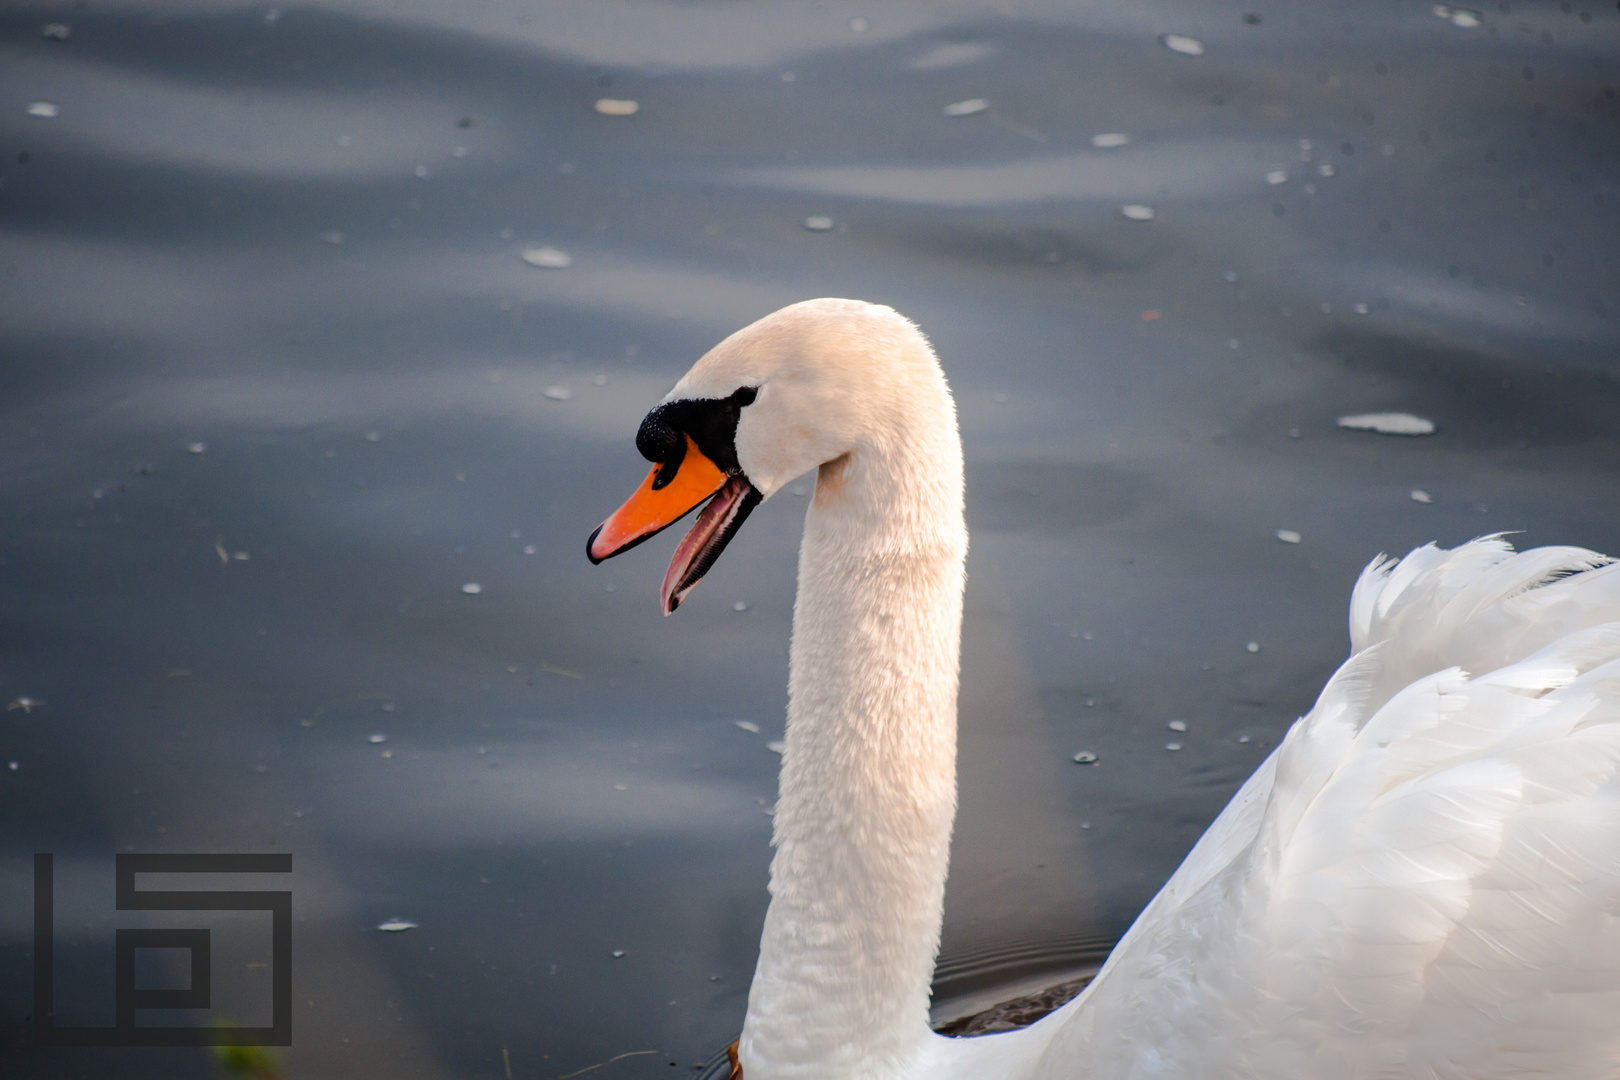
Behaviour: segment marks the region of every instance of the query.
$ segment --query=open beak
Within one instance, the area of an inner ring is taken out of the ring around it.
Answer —
[[[660,591],[663,614],[670,614],[710,568],[761,497],[743,475],[728,476],[706,456],[688,434],[684,454],[676,461],[655,465],[638,491],[589,536],[587,554],[592,563],[599,563],[641,543],[687,515],[705,500],[709,500],[691,529],[677,547]]]

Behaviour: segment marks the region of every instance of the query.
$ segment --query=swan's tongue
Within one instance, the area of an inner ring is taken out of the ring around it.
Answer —
[[[665,615],[673,613],[685,597],[710,568],[751,511],[762,499],[760,493],[741,475],[730,477],[700,513],[694,525],[678,545],[666,574],[661,591],[662,608]]]

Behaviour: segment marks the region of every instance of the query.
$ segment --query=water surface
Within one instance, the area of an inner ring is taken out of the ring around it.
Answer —
[[[1495,532],[1620,552],[1620,11],[1591,2],[1491,4],[1470,27],[1424,3],[592,4],[97,2],[0,11],[0,698],[20,705],[0,715],[0,1055],[19,1078],[212,1076],[203,1050],[32,1048],[32,853],[56,853],[59,1021],[110,1024],[112,928],[148,924],[111,906],[112,856],[123,851],[292,851],[295,865],[295,1045],[281,1055],[288,1077],[554,1078],[637,1050],[588,1076],[681,1076],[738,1032],[763,914],[796,550],[808,480],[765,504],[675,618],[659,618],[656,595],[674,536],[593,569],[583,539],[644,473],[632,439],[640,416],[707,347],[741,325],[799,298],[850,295],[897,306],[933,338],[961,407],[972,537],[963,664],[961,798],[937,991],[943,1003],[1053,980],[1103,954],[1345,654],[1347,591],[1373,555]],[[265,1023],[262,927],[215,920],[217,1009]],[[1403,439],[1338,429],[1337,416],[1387,409],[1433,419],[1435,436]],[[538,245],[568,252],[568,268],[535,268],[519,257]],[[599,115],[600,97],[638,101],[634,116]],[[1166,32],[1201,40],[1200,57],[1164,48]],[[953,118],[943,108],[976,97],[989,107]]]

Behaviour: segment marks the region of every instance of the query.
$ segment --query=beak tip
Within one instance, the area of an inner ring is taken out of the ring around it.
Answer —
[[[593,565],[599,565],[612,553],[606,553],[599,556],[595,550],[595,544],[604,527],[600,525],[588,536],[586,552],[589,560]]]

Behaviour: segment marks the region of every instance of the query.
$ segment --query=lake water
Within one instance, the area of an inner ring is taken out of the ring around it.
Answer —
[[[640,417],[705,349],[739,326],[804,297],[853,296],[894,305],[931,335],[960,403],[972,534],[963,661],[961,799],[936,997],[944,1008],[1063,978],[1101,957],[1346,653],[1345,600],[1373,555],[1518,529],[1515,541],[1620,550],[1620,19],[1614,3],[1171,3],[299,2],[84,0],[0,10],[0,653],[0,1032],[8,1077],[212,1077],[207,1050],[33,1047],[33,853],[55,853],[57,1022],[112,1024],[114,927],[213,926],[213,1013],[268,1024],[268,925],[252,916],[116,912],[112,869],[118,852],[292,852],[294,872],[219,885],[293,890],[294,1046],[278,1053],[287,1078],[552,1078],[595,1066],[600,1080],[686,1075],[739,1031],[763,913],[797,543],[809,480],[763,505],[676,617],[660,618],[656,594],[675,536],[593,569],[584,538],[645,474],[632,440]],[[1425,438],[1345,430],[1341,415],[1408,412],[1437,425]]]

